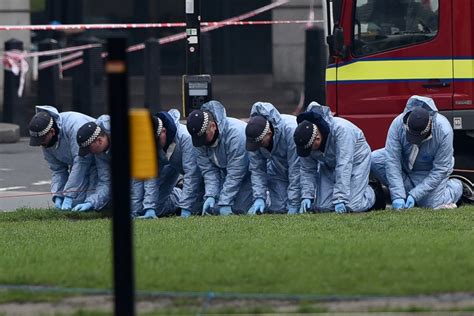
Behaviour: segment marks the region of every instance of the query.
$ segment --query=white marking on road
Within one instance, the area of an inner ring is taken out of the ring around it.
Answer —
[[[13,171],[13,169],[5,168],[0,168],[0,171]]]
[[[35,182],[30,185],[34,185],[37,186],[42,185],[47,185],[51,184],[51,180],[41,180],[36,182]]]
[[[6,191],[13,190],[23,189],[27,187],[23,186],[15,186],[13,187],[8,187],[0,188],[0,192]]]

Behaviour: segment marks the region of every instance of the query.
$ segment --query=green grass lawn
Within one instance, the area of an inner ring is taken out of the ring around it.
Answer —
[[[274,293],[320,295],[408,295],[474,291],[474,206],[454,210],[438,211],[417,209],[403,212],[384,211],[353,215],[319,214],[308,214],[296,216],[262,216],[173,218],[134,221],[135,273],[137,290],[152,291],[259,293]],[[100,213],[80,214],[65,213],[49,210],[21,210],[13,213],[0,213],[0,285],[42,285],[63,287],[104,289],[112,287],[111,232],[111,220]]]

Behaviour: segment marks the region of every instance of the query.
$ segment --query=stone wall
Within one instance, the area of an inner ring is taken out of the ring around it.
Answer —
[[[283,24],[273,26],[272,36],[273,48],[273,67],[274,83],[279,84],[292,85],[296,88],[302,88],[304,84],[304,69],[305,47],[305,24]],[[288,3],[273,10],[273,20],[307,20],[309,16],[311,0],[293,0]],[[322,4],[321,0],[314,0],[315,14],[315,20],[323,20]]]

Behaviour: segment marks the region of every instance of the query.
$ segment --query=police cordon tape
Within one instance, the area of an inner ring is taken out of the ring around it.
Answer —
[[[23,30],[54,30],[61,31],[74,29],[72,30],[110,29],[129,29],[152,28],[171,28],[186,27],[186,22],[175,22],[173,23],[140,23],[118,24],[76,24],[54,25],[28,25],[16,26],[0,25],[0,31]],[[324,20],[265,20],[261,21],[224,21],[202,22],[200,23],[201,27],[214,26],[234,26],[257,25],[288,24],[293,24],[322,23]]]
[[[15,50],[5,51],[3,57],[2,62],[4,69],[8,71],[12,71],[15,75],[20,76],[20,82],[18,90],[18,96],[21,97],[23,92],[25,80],[25,76],[29,69],[29,65],[26,59],[29,58],[35,58],[41,56],[48,56],[55,55],[63,53],[72,52],[76,52],[80,50],[88,49],[101,46],[97,44],[88,44],[79,46],[66,48],[50,51],[34,52],[30,52]],[[73,59],[72,57],[66,56],[64,58],[70,58],[67,60]]]
[[[13,50],[4,52],[3,61],[4,69],[12,71],[16,75],[20,75],[20,84],[18,90],[18,96],[21,97],[23,92],[26,74],[30,68],[25,58],[56,55],[64,53],[72,52],[76,53],[55,59],[42,62],[38,64],[38,68],[33,72],[57,65],[60,67],[60,76],[62,76],[62,72],[80,65],[84,62],[82,59],[73,60],[82,56],[77,52],[78,50],[83,50],[101,46],[97,44],[84,45],[54,50],[37,52],[29,52]],[[143,23],[121,24],[81,24],[59,25],[4,25],[0,26],[0,30],[62,30],[93,29],[113,29],[156,28],[185,27],[186,23],[179,22],[175,23]],[[240,25],[261,25],[284,24],[300,24],[304,23],[308,25],[315,23],[322,23],[322,20],[312,20],[313,16],[310,14],[311,19],[307,20],[258,21],[242,21],[285,4],[291,0],[281,0],[276,2],[234,17],[217,22],[201,22],[201,32],[208,32],[225,26]],[[177,41],[186,38],[186,32],[183,32],[158,39],[161,45]],[[133,52],[141,50],[145,48],[145,44],[141,43],[128,47],[127,52]],[[103,52],[100,57],[104,58],[107,57],[107,52]],[[62,62],[72,60],[66,64]]]
[[[219,26],[221,27],[226,26],[253,25],[267,25],[290,24],[299,24],[318,23],[322,23],[322,20],[284,20],[280,21],[244,21],[222,22],[204,22],[200,25]],[[60,58],[52,60],[44,61],[38,65],[38,69],[41,70],[61,63],[68,60],[74,59],[75,58],[70,55]],[[163,45],[169,43],[183,39],[187,36],[185,32],[169,36],[159,39],[159,43]],[[127,50],[127,52],[134,52],[139,50],[144,49],[145,45],[143,43],[131,46]],[[62,66],[63,71],[74,67],[83,63],[75,61]],[[48,51],[49,52],[54,52],[53,55],[58,54],[58,50]],[[181,23],[175,23],[182,27],[186,24]],[[107,55],[107,53],[103,53],[102,56],[104,59]],[[97,45],[92,46],[97,48]]]
[[[169,26],[177,23],[133,23],[129,24],[90,24],[48,25],[4,25],[0,26],[0,31],[3,30],[11,31],[12,30],[62,30],[71,29],[69,30],[86,29],[110,28],[112,27],[101,27],[108,25],[116,25],[115,29],[116,28],[133,28],[166,27],[176,27],[174,26]],[[237,16],[217,22],[218,23],[223,23],[244,20],[290,2],[290,0],[280,0],[273,3]],[[176,24],[182,24],[180,21]]]
[[[14,62],[30,57],[46,56],[86,49],[99,46],[98,44],[89,44],[80,46],[72,47],[56,50],[28,53],[25,52],[11,51],[6,60],[4,59],[3,63],[6,70],[10,70],[14,68],[22,69]],[[291,0],[281,0],[237,16],[223,20],[217,23],[230,23],[244,20],[288,3]],[[13,30],[13,28],[17,28],[19,30],[31,30],[36,27],[40,27],[40,29],[47,30],[60,29],[65,30],[68,28],[73,29],[79,25],[48,25],[36,26],[32,25],[16,26],[3,26],[3,30]],[[183,39],[186,37],[186,32],[182,32],[177,34],[165,37],[159,40],[159,44],[164,44],[169,43]],[[137,51],[145,48],[145,43],[130,46],[127,50],[129,52]],[[208,32],[226,25],[212,25],[201,28],[201,32]],[[89,26],[90,30],[94,26],[98,26],[98,24],[82,24],[83,27]],[[64,64],[63,70],[68,69],[73,67]],[[169,23],[151,23],[155,25],[166,25]],[[138,24],[130,24],[129,28],[133,28],[133,25],[140,25]],[[81,63],[76,61],[75,60],[74,65],[78,65]],[[125,27],[129,24],[120,24]],[[10,63],[11,67],[7,68]]]

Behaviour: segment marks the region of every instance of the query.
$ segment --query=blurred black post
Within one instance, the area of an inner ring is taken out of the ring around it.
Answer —
[[[161,111],[160,92],[160,78],[161,72],[160,47],[159,40],[154,38],[149,38],[145,43],[145,61],[144,65],[145,87],[145,102],[144,106],[149,109],[151,113],[155,113]]]
[[[325,74],[328,57],[328,51],[325,40],[324,29],[320,27],[312,27],[307,29],[306,30],[306,39],[305,62],[305,97],[304,106],[306,107],[311,101],[315,101],[321,104],[325,104],[326,100],[325,87]]]
[[[212,74],[212,49],[211,34],[208,32],[201,34],[201,45],[202,67],[202,73],[205,74]]]
[[[39,70],[38,76],[38,104],[43,105],[50,105],[56,107],[61,113],[62,109],[62,105],[60,103],[60,85],[59,68],[59,64],[57,64],[41,70]],[[58,42],[53,39],[48,38],[41,41],[38,46],[38,51],[48,51],[58,49]],[[60,55],[53,55],[49,56],[40,56],[38,60],[40,63],[49,60],[53,59],[57,59]]]
[[[105,67],[108,77],[109,112],[111,116],[111,130],[113,134],[111,143],[112,153],[111,169],[112,173],[113,215],[113,237],[114,271],[115,315],[135,316],[134,299],[134,277],[132,243],[132,230],[129,210],[130,200],[130,184],[129,132],[127,67],[126,58],[126,40],[122,38],[114,38],[107,41],[108,57]]]
[[[186,26],[186,74],[191,75],[196,75],[201,73],[200,54],[200,24],[201,20],[200,13],[200,0],[185,0]]]
[[[102,41],[94,37],[87,37],[78,40],[78,45],[86,45],[91,44],[99,46],[83,50],[83,63],[75,71],[73,77],[73,101],[74,109],[79,112],[95,117],[97,117],[107,112],[105,96],[104,71],[104,63],[101,56],[102,52]]]
[[[18,97],[18,91],[20,80],[20,76],[16,76],[12,71],[4,69],[4,73],[3,110],[3,116],[1,121],[4,122],[13,123],[13,112],[15,108],[18,110],[20,103],[20,97]],[[19,40],[12,38],[4,43],[4,50],[6,51],[17,50],[22,53],[23,49],[23,42]]]

